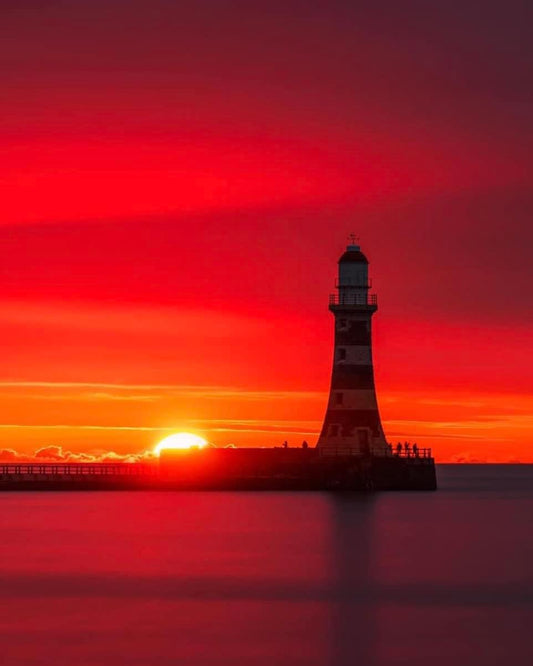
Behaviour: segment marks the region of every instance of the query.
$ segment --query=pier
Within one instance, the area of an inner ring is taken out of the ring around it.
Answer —
[[[210,448],[182,451],[165,450],[160,459],[151,463],[68,463],[58,462],[36,463],[0,463],[0,491],[154,490],[304,490],[308,491],[355,490],[433,490],[436,486],[434,462],[430,449],[395,453],[388,450],[385,455],[359,454],[351,447],[332,447],[315,449],[275,447],[271,448]]]

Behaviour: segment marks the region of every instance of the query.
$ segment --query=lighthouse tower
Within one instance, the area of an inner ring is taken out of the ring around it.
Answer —
[[[324,453],[331,452],[366,455],[387,455],[388,449],[380,419],[375,389],[371,342],[371,319],[377,308],[377,296],[369,293],[368,261],[352,235],[350,243],[338,261],[338,278],[336,282],[337,293],[330,295],[329,308],[335,319],[335,333],[333,366],[329,399],[323,426],[317,445]]]

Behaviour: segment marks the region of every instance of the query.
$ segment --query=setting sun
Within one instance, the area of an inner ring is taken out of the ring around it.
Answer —
[[[190,433],[182,432],[184,433],[179,433],[168,436],[162,440],[155,446],[154,451],[155,455],[160,455],[162,450],[173,449],[179,449],[202,448],[207,445],[207,441],[200,436]]]

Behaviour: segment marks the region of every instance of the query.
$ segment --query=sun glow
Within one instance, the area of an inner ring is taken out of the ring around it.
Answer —
[[[154,449],[154,453],[159,456],[161,451],[169,449],[179,449],[184,450],[194,448],[202,448],[207,445],[207,441],[200,436],[190,433],[183,432],[181,433],[173,434],[166,437],[157,444]]]

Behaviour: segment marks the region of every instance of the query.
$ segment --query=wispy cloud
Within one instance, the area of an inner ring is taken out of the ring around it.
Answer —
[[[243,420],[239,419],[188,419],[188,424],[202,426],[206,431],[221,432],[233,432],[237,431],[252,432],[290,432],[306,434],[317,434],[320,425],[319,421],[258,420],[254,419]],[[141,431],[166,433],[175,431],[177,427],[161,426],[106,425],[80,424],[40,424],[6,423],[0,425],[0,429],[62,430],[131,431]]]
[[[156,460],[156,456],[150,451],[120,454],[112,451],[74,452],[65,449],[61,446],[52,445],[37,449],[32,453],[23,453],[11,448],[0,449],[0,462],[56,462],[75,463],[118,462],[136,463],[141,462],[152,462]]]
[[[14,429],[53,430],[91,430],[146,431],[165,432],[173,429],[166,427],[138,426],[116,425],[102,425],[68,424],[32,424],[8,423],[6,424],[0,424],[0,429]]]
[[[86,389],[102,389],[100,393],[91,393],[91,395],[111,396],[116,397],[112,391],[123,391],[127,393],[133,393],[138,391],[157,392],[167,395],[179,395],[186,393],[204,397],[217,398],[227,398],[236,397],[249,400],[283,400],[289,397],[296,398],[325,399],[325,391],[283,390],[261,390],[238,387],[210,385],[211,386],[183,384],[153,384],[82,382],[20,381],[0,381],[0,388],[13,389],[41,388],[50,390],[71,389],[82,391]]]

